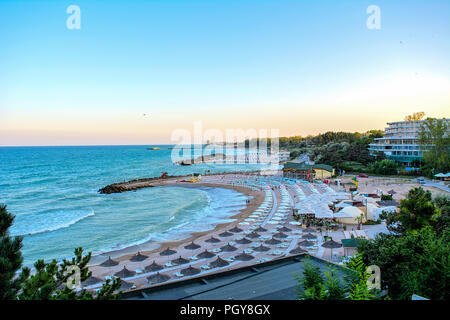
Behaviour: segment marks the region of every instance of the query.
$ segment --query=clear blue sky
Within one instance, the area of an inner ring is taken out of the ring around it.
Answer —
[[[111,144],[170,143],[171,132],[178,128],[192,128],[193,121],[202,120],[206,128],[278,128],[283,135],[307,135],[330,130],[363,131],[371,129],[382,129],[387,121],[401,120],[406,114],[424,110],[428,116],[439,117],[450,116],[450,1],[361,1],[363,0],[317,1],[212,0],[196,1],[167,0],[153,1],[0,1],[0,7],[0,145]],[[81,7],[81,30],[66,29],[67,8],[71,3]],[[381,8],[381,30],[368,30],[366,8],[373,3]]]

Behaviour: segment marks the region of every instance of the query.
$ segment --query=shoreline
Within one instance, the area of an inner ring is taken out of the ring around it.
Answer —
[[[93,252],[88,267],[95,267],[109,257],[119,261],[123,261],[127,260],[139,252],[146,255],[156,253],[165,248],[170,248],[177,247],[185,243],[188,243],[209,234],[213,234],[227,228],[231,228],[246,219],[253,211],[257,209],[264,199],[264,195],[262,191],[255,191],[244,187],[227,185],[198,182],[194,183],[180,183],[176,181],[160,181],[159,185],[152,185],[152,187],[171,187],[190,188],[205,187],[229,189],[237,192],[251,198],[245,208],[240,209],[237,213],[228,218],[236,221],[216,224],[213,229],[203,231],[193,232],[188,237],[177,240],[165,241],[159,241],[147,240],[142,243],[128,246],[114,250],[115,249],[102,252]]]

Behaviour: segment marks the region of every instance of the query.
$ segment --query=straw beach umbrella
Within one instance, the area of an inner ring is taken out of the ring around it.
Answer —
[[[151,276],[147,277],[148,282],[153,284],[157,283],[161,283],[169,280],[170,278],[170,276],[164,274],[160,274],[158,271],[156,274]]]
[[[232,252],[237,250],[237,248],[232,246],[229,244],[226,245],[222,247],[221,248],[222,251],[227,252]]]
[[[119,262],[112,260],[110,256],[109,257],[107,260],[100,264],[100,266],[105,267],[110,267],[115,266],[119,264]]]
[[[209,265],[214,268],[217,267],[223,267],[229,265],[229,262],[226,261],[219,257],[216,257],[218,258],[209,264]]]
[[[315,243],[311,241],[305,240],[300,242],[299,241],[299,245],[307,247],[314,245]]]
[[[210,258],[215,256],[215,254],[205,249],[206,250],[199,254],[198,253],[197,257],[202,259],[205,258]]]
[[[342,244],[339,243],[331,239],[325,242],[321,245],[322,247],[331,249],[330,258],[331,260],[332,256],[332,251],[333,249],[342,247]]]
[[[180,265],[184,264],[189,263],[190,260],[184,258],[183,259],[180,255],[179,258],[172,260],[171,262],[177,265]]]
[[[262,245],[261,243],[261,245],[253,249],[254,251],[261,252],[266,252],[270,250],[270,248]]]
[[[298,254],[307,253],[307,251],[300,247],[298,247],[294,249],[289,252],[291,254]]]
[[[124,281],[121,281],[121,286],[119,290],[128,290],[134,287],[135,285],[132,283]]]
[[[134,271],[129,270],[124,266],[122,270],[120,271],[115,273],[114,275],[121,278],[125,278],[133,276],[137,273]]]
[[[243,261],[248,261],[254,259],[254,256],[244,253],[242,253],[236,256],[235,257],[236,260]]]
[[[235,233],[239,233],[243,231],[243,230],[235,226],[235,227],[229,230],[231,232]]]
[[[221,242],[219,239],[212,237],[209,239],[205,240],[205,242],[210,243],[216,243]]]
[[[195,250],[201,247],[201,246],[196,244],[192,241],[190,244],[185,246],[184,248],[188,250]]]
[[[176,253],[176,251],[172,250],[168,248],[163,251],[159,253],[161,254],[159,255],[164,256],[168,256],[172,255]]]
[[[245,237],[242,239],[236,240],[236,243],[241,244],[248,244],[252,242],[251,240],[247,239]]]
[[[253,231],[258,232],[265,232],[268,230],[262,227],[259,227]]]
[[[247,238],[253,238],[251,239],[259,238],[260,236],[258,233],[254,232],[250,233],[248,236],[247,234]]]
[[[280,244],[281,242],[281,241],[274,238],[272,238],[270,239],[265,241],[265,243],[271,245]]]
[[[273,235],[274,238],[285,238],[289,236],[287,235],[282,232],[279,232]]]
[[[393,196],[393,195],[397,193],[397,191],[396,193],[393,189],[387,192],[387,193]]]
[[[139,251],[137,254],[130,259],[130,261],[135,262],[140,262],[148,258],[148,256],[144,255],[142,255]]]
[[[200,269],[194,268],[190,265],[189,267],[181,270],[181,273],[186,276],[191,276],[197,274],[198,274],[202,271]]]
[[[301,238],[306,239],[316,239],[316,235],[309,233],[307,233],[301,236],[303,237]]]
[[[218,235],[221,237],[229,237],[233,235],[233,234],[227,231],[224,232]]]
[[[278,231],[283,232],[291,232],[292,230],[284,226],[282,228],[278,229]]]
[[[83,287],[91,286],[92,285],[102,282],[102,280],[98,278],[92,276],[86,279],[86,280],[82,282]]]
[[[163,269],[163,266],[160,265],[156,263],[155,262],[154,260],[153,263],[150,265],[146,266],[144,270],[147,272],[149,272],[158,271]]]

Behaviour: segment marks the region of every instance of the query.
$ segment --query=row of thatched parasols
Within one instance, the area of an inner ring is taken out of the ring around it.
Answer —
[[[159,271],[154,275],[148,277],[149,282],[155,282],[157,283],[167,281],[169,277],[158,272],[165,268],[154,261],[144,269],[147,272]],[[280,239],[288,237],[284,232],[289,232],[292,230],[284,226],[277,231],[272,238],[263,243],[273,245],[281,243]],[[267,231],[264,227],[259,227],[243,238],[235,241],[240,244],[248,244],[253,242],[247,238],[253,239],[261,237],[258,233]],[[115,276],[123,278],[134,276],[137,272],[127,269],[124,265],[123,269],[115,273]],[[306,240],[299,243],[298,247],[290,252],[292,254],[302,253],[306,252],[300,245],[309,246],[314,243]],[[229,262],[219,257],[216,260],[210,263],[210,267],[222,267],[228,265]],[[225,238],[237,233],[244,231],[236,226],[228,231],[224,232],[218,235]],[[182,275],[194,275],[200,273],[200,269],[189,267],[181,270]],[[236,260],[243,261],[248,261],[254,259],[254,256],[243,252],[235,257]],[[139,252],[129,260],[133,262],[141,262],[149,257]],[[109,258],[99,266],[110,267],[118,265],[118,262]],[[169,256],[177,253],[176,251],[166,247],[164,251],[160,252],[160,256]],[[206,250],[197,255],[200,258],[210,258],[215,256],[215,254]],[[171,262],[177,265],[188,264],[190,260],[180,257]],[[220,249],[225,252],[232,252],[238,249],[228,243]],[[196,250],[202,246],[195,244],[193,241],[184,247],[186,250]],[[271,249],[261,244],[261,245],[253,249],[255,252],[265,252]],[[102,280],[92,277],[87,280],[85,285],[94,284]],[[216,238],[212,237],[204,241],[208,243],[217,243],[221,241]],[[309,232],[301,237],[309,240],[317,237],[310,233]],[[132,286],[132,284],[122,281],[125,286]],[[308,229],[304,231],[311,232],[315,230]],[[323,244],[324,248],[326,243]]]
[[[262,227],[259,227],[242,239],[236,240],[237,243],[242,244],[248,244],[252,241],[246,238],[255,239],[260,237],[259,232],[264,232],[268,230]],[[292,230],[284,226],[277,231],[280,231],[272,236],[275,238],[284,238],[289,237],[283,232],[289,232]],[[224,232],[218,235],[222,237],[227,237],[231,236],[235,233],[237,233],[244,231],[236,226],[228,231]],[[130,261],[135,262],[139,262],[143,261],[149,257],[138,252],[137,254],[130,259]],[[107,267],[116,266],[119,262],[113,261],[110,257],[99,266]],[[177,253],[176,251],[169,248],[167,248],[159,254],[162,256],[169,256]],[[192,240],[192,242],[184,247],[185,249],[190,250],[195,250],[201,247],[200,245],[196,244]],[[218,243],[222,241],[212,236],[204,242],[211,243]],[[227,245],[221,248],[224,251],[236,251],[231,246]],[[274,241],[272,242],[266,242],[269,244],[277,244],[280,242]],[[315,238],[316,237],[310,234],[309,235]]]

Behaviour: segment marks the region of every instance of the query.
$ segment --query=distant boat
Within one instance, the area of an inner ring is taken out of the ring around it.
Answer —
[[[152,148],[147,148],[147,150],[160,150],[160,148],[158,147],[150,147]]]
[[[181,162],[180,165],[184,166],[188,166],[192,164],[189,163]]]

